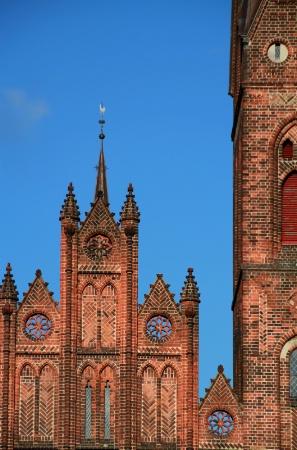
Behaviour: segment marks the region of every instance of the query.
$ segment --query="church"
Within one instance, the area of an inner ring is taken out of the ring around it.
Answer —
[[[232,136],[234,151],[234,295],[232,304],[234,339],[234,387],[220,365],[203,399],[198,400],[199,368],[199,292],[193,269],[188,269],[179,303],[175,300],[162,276],[158,275],[142,305],[138,305],[138,231],[140,216],[131,183],[128,187],[118,224],[110,211],[104,154],[104,120],[101,116],[100,151],[94,199],[90,210],[82,221],[71,182],[60,213],[61,231],[60,266],[60,302],[56,303],[39,269],[25,296],[19,299],[10,263],[6,269],[0,292],[0,440],[2,449],[38,449],[199,450],[297,450],[297,121],[297,92],[296,88],[297,58],[297,0],[233,0],[231,28],[230,93],[234,101]]]

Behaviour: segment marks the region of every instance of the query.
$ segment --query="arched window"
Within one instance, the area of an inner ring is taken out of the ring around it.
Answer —
[[[292,142],[288,139],[286,139],[283,144],[282,155],[283,158],[292,159],[293,157],[293,146]]]
[[[81,407],[82,415],[81,413],[82,421],[82,438],[86,440],[95,439],[95,415],[96,411],[95,392],[95,373],[93,367],[87,366],[82,375],[81,398]]]
[[[157,379],[155,371],[152,367],[148,366],[143,372],[142,381],[142,403],[141,407],[142,411],[141,422],[141,442],[156,442],[157,438]]]
[[[177,380],[175,370],[171,367],[166,367],[162,373],[161,384],[161,438],[162,442],[176,442],[177,413]]]
[[[92,284],[88,284],[85,288],[82,295],[82,347],[95,347],[97,339],[97,306],[96,289]]]
[[[110,366],[106,366],[102,372],[100,377],[101,379],[100,411],[102,420],[101,421],[101,431],[100,433],[101,439],[114,441],[115,437],[115,382],[114,371]]]
[[[291,399],[296,399],[297,401],[297,349],[296,349],[291,353],[290,358],[290,395]]]
[[[297,172],[292,172],[285,180],[283,184],[282,191],[282,244],[297,244]]]
[[[19,411],[19,441],[34,441],[35,410],[35,378],[33,370],[31,366],[27,364],[24,367],[21,372],[20,379],[20,388]]]

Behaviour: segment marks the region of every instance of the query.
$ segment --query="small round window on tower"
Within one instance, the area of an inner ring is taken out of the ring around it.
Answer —
[[[286,60],[289,54],[288,49],[285,45],[279,42],[274,42],[268,49],[268,56],[270,60],[276,63],[280,63]]]

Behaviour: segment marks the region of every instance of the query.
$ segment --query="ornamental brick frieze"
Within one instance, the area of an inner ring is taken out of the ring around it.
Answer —
[[[168,354],[158,355],[150,353],[145,353],[147,354],[138,354],[137,359],[140,361],[146,361],[149,357],[153,357],[154,360],[160,361],[171,360],[175,360],[180,361],[181,359],[181,355],[179,354]]]
[[[293,106],[297,105],[297,93],[286,93],[276,92],[274,93],[270,93],[269,98],[270,107],[271,106]]]
[[[43,356],[46,354],[59,354],[60,350],[59,345],[49,345],[37,344],[21,345],[21,344],[16,346],[16,353],[23,354],[23,353],[34,354],[42,354]]]
[[[78,273],[81,274],[88,274],[92,273],[97,274],[108,274],[108,275],[112,274],[116,276],[119,276],[121,272],[121,267],[117,264],[105,264],[106,268],[105,269],[101,266],[103,265],[95,264],[90,264],[92,265],[86,264],[79,264],[78,267]]]

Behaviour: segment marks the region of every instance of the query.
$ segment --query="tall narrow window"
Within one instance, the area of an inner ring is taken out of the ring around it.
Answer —
[[[110,388],[109,381],[107,381],[106,384],[105,388],[104,403],[104,439],[110,439]]]
[[[290,358],[290,395],[291,399],[297,400],[297,349],[296,349],[291,353]]]
[[[282,240],[283,244],[297,244],[297,172],[293,172],[286,178],[283,184],[282,191]]]
[[[283,144],[282,155],[282,157],[288,159],[292,159],[293,157],[293,146],[292,142],[288,139],[286,139]]]
[[[114,381],[115,379],[113,370],[110,366],[106,366],[100,375],[100,436],[100,440],[106,440],[115,441],[115,385]]]
[[[92,423],[92,388],[90,384],[90,381],[88,381],[86,386],[85,401],[85,438],[87,439],[91,439]]]
[[[93,367],[87,366],[82,374],[81,395],[81,431],[82,439],[88,440],[95,439],[95,424],[96,406],[95,391],[96,393],[95,384],[95,373]]]

